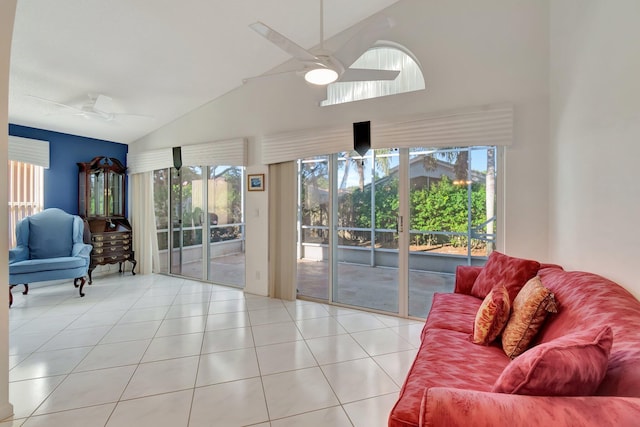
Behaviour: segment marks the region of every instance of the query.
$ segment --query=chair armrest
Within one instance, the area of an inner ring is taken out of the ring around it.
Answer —
[[[9,264],[16,262],[27,260],[29,259],[29,252],[28,247],[24,246],[17,246],[17,247],[10,249],[9,250]]]
[[[437,426],[460,427],[472,425],[477,427],[514,426],[542,426],[546,425],[569,426],[636,426],[640,417],[640,398],[609,396],[592,396],[576,397],[554,396],[531,396],[484,392],[438,387],[425,389],[420,410],[420,426]]]
[[[476,266],[465,266],[461,265],[456,267],[455,288],[454,292],[469,295],[476,279],[484,267]]]
[[[90,245],[82,243],[74,243],[73,246],[71,255],[74,257],[80,257],[88,259],[90,258],[90,254],[92,250],[92,245]]]

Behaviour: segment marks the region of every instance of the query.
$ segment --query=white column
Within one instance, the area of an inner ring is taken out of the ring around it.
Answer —
[[[13,407],[9,401],[8,378],[9,363],[8,358],[9,348],[8,341],[9,337],[8,312],[8,239],[7,231],[8,221],[7,206],[8,202],[8,185],[0,185],[0,206],[4,207],[0,212],[0,253],[5,257],[0,263],[0,276],[7,287],[0,295],[0,420],[13,416]],[[8,153],[8,99],[9,69],[11,46],[15,13],[17,0],[2,0],[0,4],[0,129],[3,129],[0,133],[0,176],[7,177]]]

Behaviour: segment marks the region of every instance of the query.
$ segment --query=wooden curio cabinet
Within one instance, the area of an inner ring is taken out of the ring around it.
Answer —
[[[99,265],[119,263],[119,272],[122,272],[122,264],[126,261],[132,262],[132,274],[135,274],[136,263],[132,243],[132,229],[125,216],[125,199],[126,195],[125,180],[126,167],[118,159],[98,156],[86,163],[78,163],[79,171],[79,181],[78,208],[79,214],[87,222],[91,237],[84,236],[93,247],[89,269],[89,284],[92,284],[92,271]]]

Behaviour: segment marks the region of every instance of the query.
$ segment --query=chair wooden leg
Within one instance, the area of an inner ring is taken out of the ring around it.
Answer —
[[[13,299],[12,290],[16,285],[9,285],[9,307],[11,307],[13,302]],[[24,289],[25,290],[21,293],[24,295],[27,295],[29,290],[28,285],[26,282],[24,285],[23,283]]]
[[[80,297],[84,297],[85,295],[82,291],[86,281],[85,278],[86,277],[83,277],[79,278],[81,282],[79,286],[79,291]]]

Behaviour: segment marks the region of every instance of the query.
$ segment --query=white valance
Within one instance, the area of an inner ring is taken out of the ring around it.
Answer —
[[[504,146],[511,145],[513,141],[514,113],[513,106],[493,106],[429,115],[424,115],[401,121],[382,123],[372,122],[371,137],[372,148],[446,147],[485,146]]]
[[[172,148],[164,148],[162,149],[152,150],[136,153],[127,152],[127,168],[129,174],[133,174],[153,171],[156,170],[169,168],[173,166]]]
[[[181,148],[182,166],[208,166],[215,165],[246,166],[246,138],[237,138],[235,139],[180,146]],[[130,174],[146,172],[173,167],[173,150],[170,146],[169,148],[159,149],[127,154],[127,167]]]
[[[295,160],[320,155],[335,153],[343,151],[349,151],[353,149],[353,144],[352,123],[342,127],[333,128],[311,129],[286,133],[270,136],[266,136],[262,141],[262,160],[263,164],[271,164]]]
[[[404,119],[398,119],[391,121],[371,121],[371,148],[441,147],[486,146],[504,146],[513,144],[514,122],[514,109],[512,105],[499,105],[465,109],[442,113],[424,114]],[[353,127],[351,123],[341,127],[304,130],[267,136],[262,141],[262,164],[271,164],[334,153],[353,150]]]
[[[217,165],[240,166],[246,166],[246,139],[241,138],[226,140],[200,144],[187,145],[181,146],[182,156],[182,162],[184,166],[198,166]]]
[[[8,159],[11,160],[32,164],[46,168],[49,168],[50,162],[50,158],[49,141],[32,139],[8,135]]]

